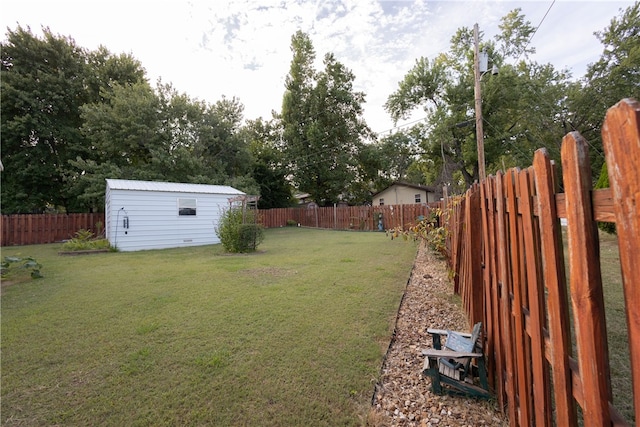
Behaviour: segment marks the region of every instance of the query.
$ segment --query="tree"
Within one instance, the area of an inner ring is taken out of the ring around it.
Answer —
[[[98,210],[103,207],[105,184],[106,178],[131,179],[162,179],[164,171],[155,171],[148,167],[163,141],[159,132],[160,122],[160,103],[152,88],[145,82],[128,85],[113,83],[111,89],[103,89],[100,94],[102,101],[85,104],[81,109],[82,124],[81,130],[91,149],[79,155],[68,163],[74,168],[67,173],[66,180],[69,187],[84,204]]]
[[[252,175],[252,161],[247,138],[242,126],[244,107],[237,98],[224,98],[211,105],[179,93],[170,85],[159,83],[155,89],[150,86],[140,63],[129,55],[114,55],[101,45],[95,52],[77,47],[72,38],[53,35],[49,29],[43,29],[44,38],[35,37],[28,28],[8,32],[8,41],[2,44],[1,114],[2,158],[4,166],[2,193],[2,213],[42,212],[48,210],[82,211],[103,209],[105,178],[119,178],[233,185],[254,195],[259,189]]]
[[[569,93],[570,116],[567,121],[567,131],[578,130],[590,144],[592,170],[600,170],[604,161],[601,137],[601,129],[607,110],[623,98],[631,98],[640,99],[640,3],[636,2],[612,19],[608,27],[594,34],[603,45],[603,51],[599,60],[589,66],[583,79],[574,85]]]
[[[245,130],[249,144],[249,148],[253,161],[253,177],[259,188],[260,198],[257,205],[261,209],[266,209],[288,207],[293,204],[291,186],[287,179],[288,171],[285,164],[283,155],[278,146],[281,136],[281,130],[276,120],[266,122],[260,119],[247,122]]]
[[[533,29],[521,14],[519,9],[514,9],[501,20],[501,33],[496,36],[495,41],[484,42],[480,33],[480,50],[485,50],[494,63],[500,67],[499,75],[485,75],[482,80],[485,162],[489,172],[508,166],[529,165],[535,149],[546,145],[554,155],[559,155],[559,143],[563,134],[563,121],[567,114],[564,98],[568,85],[568,73],[556,71],[550,64],[543,65],[527,62],[527,55],[535,50],[527,44]],[[397,91],[390,95],[385,106],[393,119],[397,120],[420,106],[427,112],[427,124],[421,124],[423,138],[420,142],[428,162],[421,163],[436,169],[423,173],[434,183],[457,186],[462,182],[466,187],[478,178],[477,147],[474,127],[474,90],[473,61],[474,40],[470,28],[461,28],[452,37],[450,50],[429,61],[425,58],[420,58],[399,84]],[[507,63],[508,59],[516,62],[513,66]]]
[[[351,183],[357,180],[357,156],[362,140],[369,137],[370,131],[361,117],[363,110],[364,94],[353,90],[354,74],[329,53],[324,57],[324,70],[316,74],[313,68],[313,62],[315,55],[310,39],[306,34],[299,32],[292,37],[292,49],[294,55],[286,81],[282,112],[284,151],[288,162],[291,166],[292,178],[300,191],[308,192],[315,201],[323,207],[349,198],[347,189]]]
[[[79,108],[89,98],[83,86],[89,70],[85,62],[86,54],[72,39],[54,35],[48,28],[43,29],[44,39],[34,36],[29,29],[18,28],[14,31],[8,30],[7,43],[2,43],[1,114],[2,152],[4,166],[2,192],[2,213],[42,212],[50,207],[63,206],[72,210],[73,204],[65,190],[62,174],[68,160],[84,150],[85,144],[79,132],[80,123]]]
[[[104,47],[93,53],[77,46],[72,38],[55,35],[47,28],[43,28],[43,38],[36,37],[29,28],[19,27],[15,30],[8,30],[6,42],[2,44],[1,113],[2,153],[4,167],[2,193],[2,213],[42,212],[46,210],[62,208],[66,211],[86,211],[89,207],[79,195],[73,181],[74,172],[70,162],[78,158],[92,161],[93,150],[81,130],[83,123],[80,112],[84,104],[100,101],[102,93],[118,84],[144,81],[144,71],[138,62],[127,55],[113,56]]]

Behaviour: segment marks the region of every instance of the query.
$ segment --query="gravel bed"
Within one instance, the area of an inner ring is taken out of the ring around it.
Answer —
[[[431,392],[429,378],[421,375],[424,358],[421,354],[422,349],[432,347],[432,340],[426,329],[430,328],[469,331],[466,315],[461,307],[459,298],[453,295],[453,284],[449,278],[445,261],[440,259],[422,243],[420,247],[397,315],[394,336],[388,350],[382,367],[380,380],[376,387],[367,421],[367,426],[416,426],[420,427],[435,426],[507,426],[508,422],[495,401],[447,395],[436,395]]]

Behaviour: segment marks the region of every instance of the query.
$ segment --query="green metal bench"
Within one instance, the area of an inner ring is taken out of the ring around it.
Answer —
[[[431,329],[426,330],[432,335],[433,343],[433,348],[421,351],[425,358],[423,370],[423,375],[431,377],[433,393],[440,394],[447,392],[485,398],[490,397],[485,364],[481,341],[481,322],[473,326],[472,333],[464,333],[445,330]],[[443,347],[441,339],[442,336],[447,337]]]

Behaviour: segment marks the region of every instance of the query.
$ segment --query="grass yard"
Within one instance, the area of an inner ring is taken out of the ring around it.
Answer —
[[[2,288],[2,426],[70,425],[139,426],[187,425],[344,426],[363,424],[384,355],[390,339],[397,309],[416,254],[416,245],[390,240],[381,233],[363,233],[284,228],[267,230],[259,253],[250,255],[224,255],[220,245],[127,253],[107,253],[83,256],[59,256],[60,244],[4,248],[1,255],[34,256],[42,265],[43,279],[7,277],[14,284]]]
[[[630,355],[624,296],[620,268],[620,261],[617,237],[600,231],[600,258],[605,302],[607,329],[613,398],[613,403],[620,412],[628,421],[635,422],[632,397],[633,391],[631,377],[631,370]]]

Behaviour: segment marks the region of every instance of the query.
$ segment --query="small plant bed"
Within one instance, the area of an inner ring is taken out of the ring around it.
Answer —
[[[111,247],[108,240],[104,238],[96,238],[92,232],[88,230],[79,230],[72,239],[64,243],[61,248],[62,250],[57,253],[60,255],[82,255],[109,252],[114,250]]]
[[[43,277],[40,271],[42,265],[34,258],[30,256],[28,257],[5,256],[0,264],[0,275],[3,280],[9,276],[17,276],[21,274],[19,272],[30,271],[30,277],[34,279],[41,278]]]

